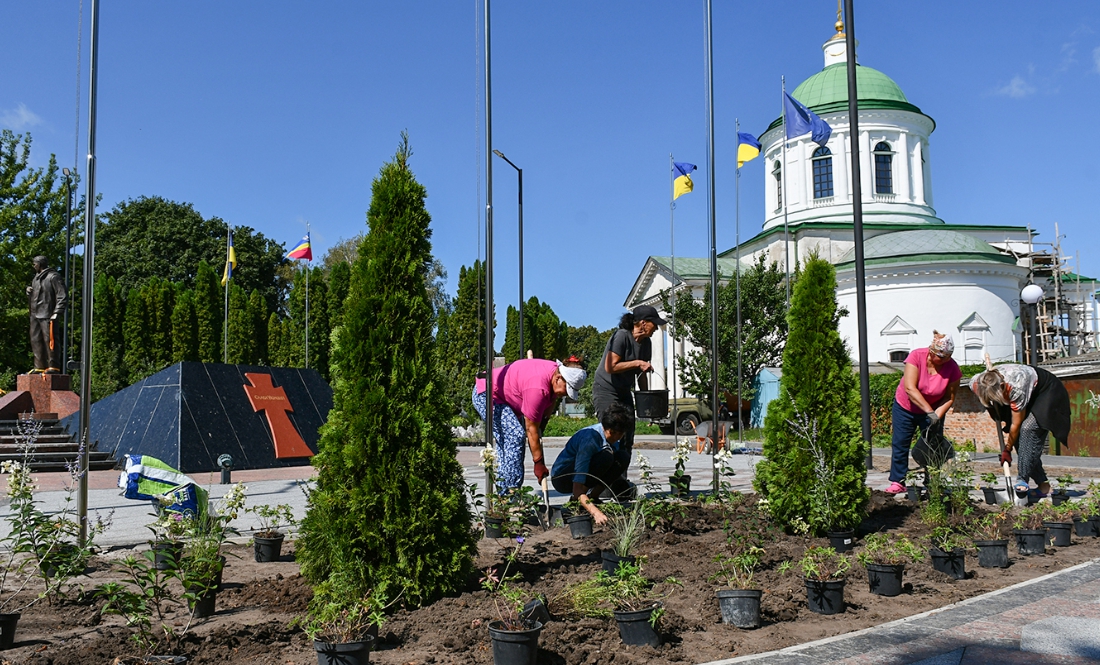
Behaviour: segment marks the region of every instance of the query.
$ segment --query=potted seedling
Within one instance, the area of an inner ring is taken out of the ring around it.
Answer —
[[[907,493],[907,499],[913,503],[917,503],[923,498],[927,497],[927,488],[924,486],[926,481],[926,474],[921,470],[908,471],[905,478]]]
[[[572,499],[563,506],[562,512],[565,524],[569,526],[572,539],[579,539],[592,535],[593,531],[593,518],[581,505],[576,499]]]
[[[1001,504],[1001,509],[987,514],[977,522],[973,536],[974,545],[978,550],[978,566],[983,567],[1005,568],[1009,565],[1008,546],[1008,540],[1002,537],[1002,529],[1009,517],[1010,504]]]
[[[221,553],[222,546],[228,538],[240,534],[231,524],[244,508],[246,498],[245,485],[238,483],[233,485],[220,501],[209,504],[206,509],[188,521],[189,529],[178,570],[178,575],[184,590],[183,596],[191,612],[190,620],[211,616],[215,613],[216,594],[220,587],[226,559]]]
[[[248,513],[254,515],[258,523],[253,537],[255,562],[277,562],[281,554],[281,548],[286,535],[280,528],[285,527],[289,528],[295,524],[295,520],[292,507],[287,504],[270,505],[266,503],[246,509]]]
[[[322,584],[310,603],[307,616],[296,618],[293,624],[301,626],[314,644],[318,665],[366,665],[369,661],[369,654],[375,642],[377,630],[383,623],[385,605],[381,598],[369,591],[360,598],[334,590],[330,581]]]
[[[172,500],[164,498],[157,507],[156,520],[147,526],[154,535],[151,548],[155,555],[154,564],[160,570],[164,571],[177,569],[184,544],[183,539],[190,528],[189,522],[193,515],[168,509],[164,502]]]
[[[1075,532],[1078,537],[1100,537],[1100,485],[1093,480],[1088,487],[1088,494],[1084,499],[1078,502],[1076,514],[1073,519],[1075,528]]]
[[[538,641],[543,624],[526,613],[522,591],[513,584],[519,579],[518,575],[509,576],[509,570],[517,558],[526,538],[521,536],[515,538],[515,545],[509,549],[504,570],[498,574],[493,567],[486,569],[481,584],[493,600],[496,618],[489,623],[488,628],[493,650],[494,665],[532,665],[537,661]]]
[[[611,532],[610,549],[602,551],[603,570],[610,574],[614,573],[622,563],[632,564],[636,562],[635,552],[644,535],[645,525],[644,502],[634,502],[629,509],[619,509],[607,512],[608,520],[607,525]]]
[[[948,526],[937,526],[932,531],[930,539],[930,556],[933,568],[956,579],[965,579],[966,575],[965,564],[965,551],[969,541],[955,528]]]
[[[175,568],[164,570],[156,564],[156,552],[147,549],[140,557],[131,554],[117,563],[124,574],[123,582],[112,581],[99,586],[95,592],[96,597],[104,601],[99,613],[120,615],[125,621],[126,625],[135,629],[130,638],[137,648],[144,662],[152,662],[152,654],[172,650],[173,642],[186,633],[187,628],[178,633],[163,623],[157,631],[152,630],[153,614],[159,621],[164,622],[166,605],[171,602],[176,602],[169,587],[169,581],[179,576]]]
[[[720,580],[725,587],[716,591],[723,622],[741,628],[755,628],[760,626],[761,619],[760,612],[761,591],[753,586],[754,575],[766,550],[751,543],[745,537],[733,537],[728,540],[727,552],[714,557],[719,569],[709,580]]]
[[[651,581],[641,575],[641,563],[629,564],[623,562],[611,576],[601,571],[597,579],[602,576],[618,627],[620,637],[624,644],[638,646],[642,645],[659,646],[661,642],[659,622],[664,610],[660,601],[664,596],[657,594]],[[669,578],[664,582],[678,584],[673,578]]]
[[[905,564],[923,560],[923,553],[905,536],[876,532],[865,537],[863,548],[857,555],[857,559],[867,570],[870,593],[885,596],[898,596],[902,591]]]
[[[1067,547],[1071,545],[1071,535],[1073,528],[1073,516],[1076,508],[1071,503],[1062,503],[1058,505],[1046,505],[1038,504],[1044,514],[1043,526],[1047,529],[1050,544],[1056,547]]]
[[[832,547],[812,547],[807,549],[800,563],[806,587],[809,609],[816,613],[828,615],[841,613],[845,610],[844,593],[846,575],[851,565],[850,559],[843,554],[837,553]]]
[[[1044,518],[1044,513],[1041,503],[1034,506],[1021,509],[1014,519],[1013,526],[1013,533],[1015,537],[1019,554],[1026,556],[1044,554],[1047,540],[1047,529],[1043,526]]]
[[[669,477],[670,486],[672,495],[681,498],[685,498],[689,495],[690,489],[691,476],[685,473],[685,467],[690,455],[690,443],[688,438],[677,437],[676,443],[673,451],[672,460],[676,466],[673,475]]]
[[[980,475],[983,484],[982,489],[986,504],[991,505],[998,505],[1011,502],[1012,501],[1004,485],[1004,477],[992,472],[987,472]]]
[[[1051,500],[1054,506],[1060,505],[1068,501],[1070,489],[1079,481],[1070,474],[1066,474],[1056,478],[1058,485],[1051,495]]]

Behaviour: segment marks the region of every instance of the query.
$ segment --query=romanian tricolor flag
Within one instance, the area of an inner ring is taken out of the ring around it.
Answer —
[[[760,142],[751,134],[744,132],[738,132],[737,168],[741,168],[743,164],[757,157],[760,153],[762,147]]]
[[[227,258],[223,275],[223,278],[221,282],[222,286],[226,286],[236,268],[237,262],[233,241],[232,231],[230,231],[228,235]]]
[[[693,191],[693,182],[689,174],[696,169],[696,165],[683,162],[673,162],[674,179],[673,184],[673,200],[684,194],[689,193]]]
[[[287,254],[287,258],[299,260],[300,259],[304,259],[308,261],[312,261],[312,254],[309,233],[307,232],[306,236]]]

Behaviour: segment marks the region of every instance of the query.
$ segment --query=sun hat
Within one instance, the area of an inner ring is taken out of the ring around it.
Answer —
[[[570,367],[563,365],[559,360],[558,365],[558,369],[567,384],[567,393],[569,398],[575,401],[579,398],[579,391],[583,386],[587,378],[587,374],[582,368]]]

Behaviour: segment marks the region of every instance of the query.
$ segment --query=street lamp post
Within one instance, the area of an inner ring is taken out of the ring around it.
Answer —
[[[67,167],[62,169],[65,179],[67,204],[66,211],[66,245],[65,258],[62,270],[64,284],[66,293],[70,292],[71,278],[70,272],[71,254],[71,232],[72,210],[71,179],[71,172]],[[62,372],[67,374],[69,370],[68,364],[71,357],[68,341],[69,337],[71,307],[67,305],[63,313],[62,332],[62,351],[64,367]]]
[[[1021,290],[1021,301],[1025,303],[1028,307],[1029,331],[1029,364],[1033,366],[1037,366],[1039,361],[1038,352],[1038,315],[1037,304],[1042,298],[1044,294],[1043,288],[1035,284],[1029,284]]]
[[[523,170],[517,166],[500,151],[494,149],[493,152],[516,170],[518,174],[518,245],[519,299],[519,327],[518,331],[519,355],[521,359],[526,357],[526,351],[524,343],[524,327],[523,262]]]

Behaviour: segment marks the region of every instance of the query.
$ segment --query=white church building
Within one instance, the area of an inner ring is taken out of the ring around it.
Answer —
[[[933,329],[952,333],[956,344],[955,358],[960,364],[977,363],[987,351],[994,360],[1016,359],[1021,346],[1018,297],[1029,276],[1028,260],[1032,231],[1022,226],[947,223],[934,209],[931,138],[936,122],[908,99],[899,86],[884,73],[859,64],[857,71],[859,147],[864,228],[869,362],[901,362],[911,350],[929,344]],[[809,134],[786,142],[782,117],[775,120],[759,138],[767,172],[763,229],[748,241],[719,255],[720,280],[732,278],[739,254],[741,267],[747,270],[760,254],[784,269],[815,253],[837,265],[838,301],[850,314],[840,322],[840,332],[857,355],[856,290],[854,265],[853,206],[845,40],[838,25],[838,33],[824,44],[824,68],[798,85],[791,94],[827,122],[834,131],[824,148],[812,142]],[[675,285],[677,296],[701,298],[710,276],[706,258],[675,257],[675,272],[670,257],[650,255],[624,303],[629,309],[645,303],[661,309],[661,292]],[[670,374],[669,353],[676,354],[676,368],[688,348],[661,330],[654,337],[655,388],[670,387],[675,397],[683,394]]]

